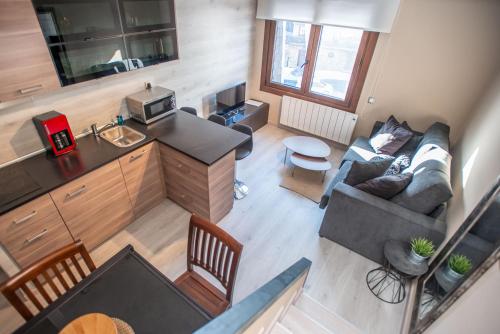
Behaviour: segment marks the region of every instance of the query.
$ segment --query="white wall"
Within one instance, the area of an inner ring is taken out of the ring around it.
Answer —
[[[369,134],[374,122],[378,120],[384,120],[393,113],[399,120],[407,120],[414,129],[424,130],[435,121],[442,121],[450,125],[452,143],[457,143],[466,118],[500,62],[500,46],[498,33],[500,29],[500,0],[402,0],[400,11],[390,35],[381,33],[356,112],[359,116],[354,136]],[[264,22],[258,19],[254,59],[253,83],[251,91],[254,98],[263,100],[271,104],[270,121],[277,124],[281,100],[278,96],[260,91],[260,74],[264,28]],[[367,104],[368,96],[375,96],[376,104]]]
[[[482,197],[500,176],[500,73],[500,68],[498,74],[484,94],[474,111],[466,121],[466,127],[460,140],[453,150],[452,173],[453,196],[449,202],[447,225],[448,225],[447,236],[451,236],[475,207]]]
[[[447,240],[456,231],[484,195],[492,186],[500,175],[500,72],[498,70],[498,75],[484,95],[480,100],[480,102],[466,122],[466,127],[462,137],[454,150],[454,158],[452,162],[452,179],[454,195],[449,202]],[[500,332],[500,263],[497,263],[490,269],[425,332],[429,334],[440,333],[472,333],[491,334]]]
[[[175,90],[179,106],[192,106],[197,108],[200,114],[206,108],[216,91],[250,79],[251,59],[254,43],[256,0],[197,0],[195,1],[176,1],[177,28],[180,58],[179,60],[140,70],[66,87],[55,92],[22,100],[0,104],[0,164],[43,148],[31,120],[33,116],[53,109],[66,114],[74,133],[78,134],[88,129],[91,123],[103,124],[108,122],[118,114],[126,112],[124,97],[128,94],[143,89],[145,80]]]

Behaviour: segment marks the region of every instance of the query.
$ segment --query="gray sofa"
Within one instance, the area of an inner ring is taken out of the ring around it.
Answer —
[[[442,123],[435,123],[423,134],[417,133],[412,143],[408,142],[394,156],[405,150],[411,149],[412,162],[416,167],[412,181],[403,191],[389,200],[384,199],[362,191],[343,182],[348,174],[354,160],[370,160],[377,156],[366,137],[358,137],[345,153],[338,172],[327,189],[321,200],[320,207],[326,208],[319,234],[362,255],[380,264],[384,262],[383,249],[384,243],[390,239],[408,241],[414,237],[426,237],[432,240],[437,247],[444,239],[446,231],[445,217],[446,213],[446,202],[452,195],[450,181],[450,172],[449,159],[444,162],[435,158],[417,159],[418,155],[430,147],[439,148],[449,153],[449,127]],[[372,135],[384,124],[378,121],[373,128]]]

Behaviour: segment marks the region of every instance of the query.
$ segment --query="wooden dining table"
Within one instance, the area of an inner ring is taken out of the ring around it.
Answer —
[[[131,326],[136,334],[145,334],[192,333],[210,321],[211,317],[184,294],[166,277],[151,264],[134,250],[132,246],[128,245],[97,269],[49,306],[16,330],[13,334],[57,334],[71,321],[83,315],[91,313],[101,313],[113,318],[121,319]]]

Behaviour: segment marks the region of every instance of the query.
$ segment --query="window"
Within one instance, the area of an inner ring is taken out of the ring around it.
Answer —
[[[266,21],[261,84],[261,90],[280,95],[288,95],[323,104],[351,112],[355,112],[363,84],[376,43],[378,33],[362,31],[358,29],[329,26],[321,26],[289,21]]]

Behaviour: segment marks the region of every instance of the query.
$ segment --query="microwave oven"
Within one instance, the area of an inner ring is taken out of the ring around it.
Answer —
[[[155,86],[130,95],[126,97],[127,106],[131,117],[141,123],[148,124],[167,116],[175,112],[176,107],[175,92],[171,90],[159,86]]]

